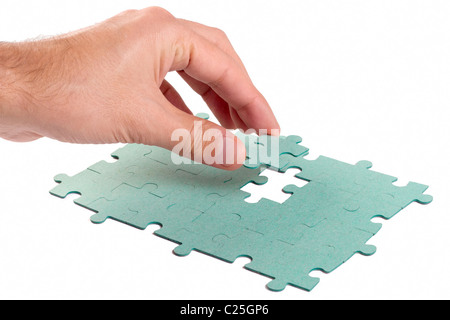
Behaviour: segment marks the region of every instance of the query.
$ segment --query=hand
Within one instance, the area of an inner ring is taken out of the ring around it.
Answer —
[[[30,141],[44,136],[70,143],[141,143],[171,149],[180,141],[172,141],[171,136],[176,129],[184,129],[193,134],[195,121],[201,121],[203,133],[209,129],[219,130],[225,137],[231,137],[236,142],[234,159],[211,165],[230,170],[238,168],[245,159],[245,147],[225,129],[267,129],[269,134],[276,134],[279,126],[266,100],[253,85],[241,61],[224,33],[220,30],[174,17],[164,9],[154,7],[136,11],[127,11],[95,26],[61,36],[37,41],[17,43],[0,43],[0,136],[13,141]],[[178,93],[164,78],[169,71],[176,71],[206,102],[222,126],[194,117]],[[203,151],[209,142],[202,141],[202,137],[192,136],[190,143],[193,147],[197,139]],[[230,147],[228,143],[222,150],[216,150],[216,155],[225,157]]]

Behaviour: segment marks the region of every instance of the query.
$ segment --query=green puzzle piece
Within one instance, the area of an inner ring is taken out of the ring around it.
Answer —
[[[433,197],[423,194],[427,186],[411,182],[407,186],[399,187],[392,184],[396,178],[369,170],[372,164],[365,160],[353,165],[322,156],[315,160],[304,159],[308,149],[298,144],[302,139],[297,136],[275,138],[250,136],[238,133],[248,149],[252,146],[263,149],[262,156],[248,158],[244,167],[232,172],[226,171],[195,163],[176,165],[171,161],[172,152],[157,147],[131,144],[119,149],[112,155],[117,161],[112,163],[100,162],[74,176],[58,175],[54,180],[60,184],[50,191],[53,195],[64,198],[72,192],[82,195],[74,202],[95,212],[90,221],[100,223],[110,218],[144,230],[149,224],[157,224],[162,227],[154,233],[179,244],[173,253],[184,256],[195,250],[231,263],[241,256],[251,257],[252,261],[244,267],[273,279],[266,287],[277,292],[290,285],[307,290],[312,290],[319,280],[308,275],[313,270],[332,271],[357,253],[372,255],[376,248],[366,243],[382,226],[370,221],[377,216],[388,219],[414,201],[424,204],[431,202]],[[288,168],[298,168],[302,170],[296,177],[310,182],[301,188],[291,185],[285,186],[283,191],[293,195],[282,204],[262,198],[258,203],[247,203],[244,199],[250,195],[240,189],[248,183],[265,184],[268,178],[259,175],[267,166],[284,173]],[[267,155],[267,149],[279,141],[276,165]]]

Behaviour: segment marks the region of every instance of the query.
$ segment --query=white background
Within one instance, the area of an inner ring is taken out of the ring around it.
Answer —
[[[373,170],[399,177],[399,185],[412,181],[430,185],[428,193],[434,195],[434,201],[425,207],[415,202],[389,221],[383,221],[383,229],[369,241],[379,249],[372,257],[355,256],[331,274],[312,272],[322,280],[311,294],[291,287],[280,293],[271,292],[264,288],[269,279],[241,268],[248,260],[242,258],[232,265],[196,252],[182,259],[171,253],[176,244],[153,235],[154,226],[142,231],[111,220],[97,226],[89,222],[90,212],[72,203],[73,198],[62,200],[49,195],[48,191],[54,186],[53,176],[59,173],[72,175],[109,156],[118,146],[71,145],[45,139],[32,143],[16,144],[0,140],[0,298],[129,299],[429,299],[450,298],[450,258],[449,247],[450,213],[449,198],[450,42],[450,1],[334,1],[232,1],[228,0],[202,1],[99,1],[1,0],[0,5],[0,41],[13,41],[64,33],[99,22],[126,9],[160,5],[179,17],[224,29],[246,66],[254,82],[270,103],[282,127],[282,134],[300,134],[314,159],[320,154],[351,163],[364,159],[374,162]],[[203,102],[175,74],[168,77],[195,113],[207,110]]]

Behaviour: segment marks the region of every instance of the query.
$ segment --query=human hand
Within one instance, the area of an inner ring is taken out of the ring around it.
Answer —
[[[37,41],[17,43],[0,43],[0,137],[15,141],[30,141],[44,136],[70,143],[141,143],[171,149],[180,142],[170,138],[176,129],[183,129],[193,134],[194,121],[201,121],[202,132],[213,129],[234,141],[234,147],[227,142],[221,150],[215,150],[218,161],[213,166],[231,170],[238,168],[245,159],[245,147],[239,140],[225,129],[267,129],[269,134],[277,134],[279,126],[266,100],[253,85],[241,61],[223,32],[200,24],[176,18],[162,8],[153,7],[141,10],[127,11],[97,25],[61,36]],[[194,117],[178,93],[164,78],[169,71],[177,71],[186,82],[203,98],[222,126]],[[192,158],[196,147],[204,150],[210,142],[191,134]],[[225,155],[232,151],[234,155],[231,161]]]

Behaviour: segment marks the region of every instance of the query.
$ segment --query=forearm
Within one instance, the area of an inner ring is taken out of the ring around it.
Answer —
[[[11,106],[11,101],[15,91],[14,87],[15,79],[15,74],[16,66],[14,62],[15,50],[14,45],[8,43],[4,43],[0,42],[0,116],[0,126],[5,122],[6,118],[9,114],[9,110]]]
[[[16,141],[29,141],[43,136],[56,137],[66,124],[66,118],[83,117],[77,112],[78,108],[69,107],[81,97],[85,95],[84,88],[91,85],[94,90],[97,85],[96,81],[90,82],[88,77],[92,75],[92,70],[98,68],[99,64],[96,60],[96,48],[89,40],[89,35],[74,36],[72,33],[68,35],[50,38],[44,40],[14,43],[0,43],[0,138]],[[106,40],[100,39],[97,43]]]
[[[44,51],[48,45],[42,46],[40,42],[32,42],[10,43],[0,42],[0,137],[10,140],[17,141],[27,141],[36,139],[39,135],[35,131],[33,126],[36,122],[38,103],[42,94],[43,94],[46,81],[44,78],[46,68],[49,64],[48,57]]]
[[[23,54],[19,44],[4,43],[0,43],[0,137],[9,138],[13,138],[17,130],[19,130],[22,123],[21,116],[22,118],[24,113],[25,87],[24,89],[23,75],[27,72],[24,70],[20,70],[23,63]]]

